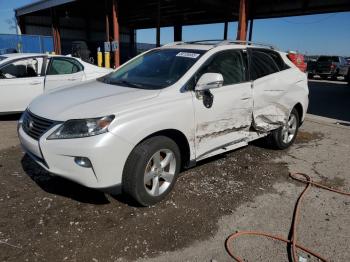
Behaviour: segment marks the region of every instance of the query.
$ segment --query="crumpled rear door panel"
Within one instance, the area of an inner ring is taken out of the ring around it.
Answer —
[[[253,112],[253,125],[254,129],[260,132],[268,132],[284,125],[287,121],[290,113],[292,109],[298,101],[301,101],[301,96],[305,96],[305,90],[301,90],[301,87],[296,84],[300,81],[304,81],[303,77],[300,73],[295,71],[295,69],[291,68],[258,79],[253,82],[253,97],[254,101]]]

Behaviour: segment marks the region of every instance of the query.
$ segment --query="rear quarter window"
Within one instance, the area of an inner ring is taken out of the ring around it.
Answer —
[[[278,66],[272,57],[264,51],[256,49],[257,50],[251,50],[250,69],[251,75],[251,79],[254,80],[280,71]]]
[[[291,68],[283,61],[283,60],[279,53],[275,52],[276,51],[264,50],[264,52],[268,54],[274,61],[278,67],[280,71],[287,69]]]

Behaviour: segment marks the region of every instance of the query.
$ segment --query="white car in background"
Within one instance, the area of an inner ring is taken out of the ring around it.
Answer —
[[[84,62],[80,59],[74,57],[42,54],[30,54],[16,53],[14,54],[6,54],[0,56],[0,114],[6,114],[20,112],[24,111],[29,104],[35,97],[55,88],[62,87],[75,84],[83,81],[95,79],[111,72],[113,70],[98,67],[88,63]]]
[[[288,148],[295,140],[299,127],[305,116],[308,105],[308,93],[307,76],[288,59],[287,54],[265,46],[225,41],[215,44],[206,42],[194,43],[177,43],[148,51],[129,61],[107,76],[72,87],[51,92],[35,99],[21,117],[18,128],[19,137],[24,150],[39,164],[51,173],[74,181],[85,186],[116,193],[120,189],[134,198],[142,205],[151,205],[161,200],[171,191],[181,168],[193,166],[197,161],[247,145],[251,141],[267,136],[278,149]]]

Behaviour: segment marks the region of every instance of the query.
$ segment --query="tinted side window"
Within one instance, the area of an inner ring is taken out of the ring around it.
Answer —
[[[61,59],[53,58],[51,64],[47,73],[47,75],[55,75],[68,74],[72,74],[83,70],[80,64],[71,59]]]
[[[251,55],[251,76],[252,80],[256,80],[257,79],[279,71],[279,69],[275,62],[271,57],[271,56],[262,51],[258,50],[252,50]]]
[[[280,71],[290,68],[286,63],[285,65],[285,63],[281,57],[280,54],[274,51],[268,50],[261,50],[264,52],[271,56],[271,57],[274,61],[278,67]]]
[[[225,51],[217,54],[210,60],[204,66],[199,72],[197,79],[198,80],[200,76],[206,73],[219,73],[223,75],[224,85],[228,85],[240,83],[246,81],[245,66],[241,51],[229,50],[231,51]]]
[[[14,78],[35,77],[41,76],[41,72],[43,64],[43,58],[41,57],[32,57],[34,58],[29,58],[18,60],[7,65],[6,65],[0,69],[0,78],[10,79]]]

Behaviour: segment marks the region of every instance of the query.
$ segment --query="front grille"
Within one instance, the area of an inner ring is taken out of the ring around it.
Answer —
[[[22,127],[25,133],[36,140],[40,140],[38,139],[51,128],[55,123],[55,121],[49,120],[35,115],[28,110],[24,112],[23,119]]]

